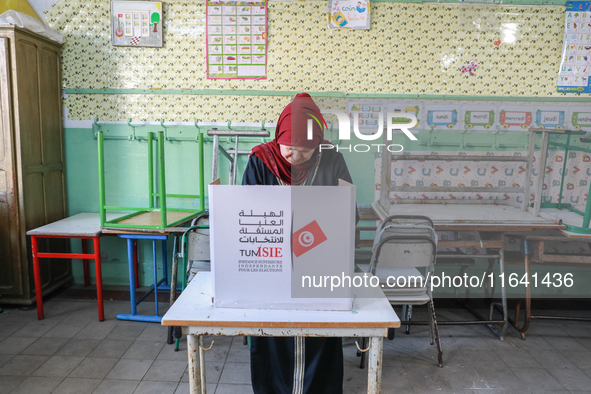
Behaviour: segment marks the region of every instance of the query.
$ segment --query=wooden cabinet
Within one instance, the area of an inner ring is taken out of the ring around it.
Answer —
[[[29,230],[66,217],[66,200],[63,132],[62,127],[60,45],[41,36],[13,26],[1,25],[0,30],[0,303],[33,304],[35,293],[30,242],[24,233]],[[44,295],[72,280],[71,262],[67,260],[41,260],[41,270]],[[40,251],[69,252],[69,242],[64,239],[52,240],[40,239]]]

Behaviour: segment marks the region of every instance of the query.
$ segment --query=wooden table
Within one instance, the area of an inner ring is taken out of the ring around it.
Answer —
[[[250,309],[215,308],[212,304],[212,281],[210,272],[199,272],[161,320],[163,325],[183,327],[187,335],[190,388],[190,394],[205,393],[205,362],[202,335],[225,336],[325,337],[370,337],[368,380],[368,393],[380,394],[383,340],[387,335],[388,329],[400,327],[400,321],[393,310],[380,288],[354,288],[355,299],[352,312],[325,311],[268,310]]]
[[[172,282],[176,282],[176,246],[180,237],[191,227],[180,227],[181,225],[190,223],[204,215],[203,213],[176,227],[171,227],[160,230],[156,229],[143,229],[108,227],[101,227],[103,234],[116,235],[127,240],[128,264],[129,268],[131,313],[118,313],[117,318],[121,320],[126,320],[161,323],[161,319],[159,315],[158,298],[158,290],[171,290],[171,303],[174,299],[177,288],[169,284],[167,257],[167,237],[171,235],[175,236],[171,270]],[[141,239],[152,241],[154,280],[154,285],[150,285],[150,290],[138,299],[135,290],[138,286],[138,259],[137,242]],[[147,212],[119,222],[121,224],[128,223],[150,225],[158,225],[161,215],[157,212]],[[137,306],[154,291],[155,315],[137,314]],[[157,278],[156,255],[156,241],[161,241],[162,247],[162,254],[163,276],[161,280]],[[183,213],[169,211],[168,215],[178,216]],[[169,330],[169,338],[173,331]]]
[[[517,236],[523,243],[523,253],[525,273],[524,278],[529,285],[525,286],[525,300],[518,302],[516,307],[514,320],[511,322],[515,329],[520,333],[521,339],[525,339],[525,334],[529,327],[532,319],[578,321],[591,321],[591,318],[586,317],[535,315],[532,314],[531,300],[532,298],[531,291],[532,283],[535,287],[538,283],[531,280],[530,267],[533,264],[560,266],[570,266],[591,265],[591,257],[587,254],[580,254],[566,253],[562,254],[545,252],[545,242],[583,242],[591,244],[591,235],[587,235],[560,230],[560,235],[555,236],[522,234]],[[523,304],[525,313],[523,324],[520,325],[520,311]]]
[[[481,240],[470,241],[444,240],[438,240],[438,248],[464,248],[487,249],[486,255],[477,254],[448,254],[438,256],[438,262],[443,259],[480,258],[489,260],[488,274],[492,272],[494,262],[498,260],[499,264],[499,274],[504,275],[505,233],[526,233],[536,229],[565,229],[558,218],[534,216],[530,211],[524,211],[519,207],[492,200],[392,200],[388,213],[384,212],[380,205],[375,202],[372,206],[382,221],[386,216],[397,215],[423,215],[432,219],[436,231],[475,231],[479,233]],[[491,304],[488,320],[483,318],[466,303],[467,308],[481,320],[477,321],[444,322],[437,322],[441,325],[458,324],[485,324],[503,340],[509,323],[507,307],[506,286],[501,286],[501,307],[503,316],[502,320],[492,320],[494,304]],[[501,330],[495,329],[494,324],[501,325]]]
[[[97,294],[99,321],[104,321],[104,311],[102,295],[102,283],[100,253],[100,244],[99,239],[102,234],[100,226],[100,220],[99,213],[81,213],[76,215],[63,219],[29,231],[25,234],[31,236],[32,253],[38,317],[40,319],[44,319],[43,305],[42,300],[42,288],[39,261],[40,258],[50,258],[83,259],[84,263],[84,269],[85,285],[89,285],[89,279],[87,259],[92,259],[95,263]],[[39,252],[37,238],[60,238],[81,239],[82,243],[83,253],[49,253]],[[94,251],[92,254],[87,253],[85,240],[93,239]],[[121,214],[109,214],[110,218],[114,219]]]

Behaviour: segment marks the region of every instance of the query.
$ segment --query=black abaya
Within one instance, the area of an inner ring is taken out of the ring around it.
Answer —
[[[254,394],[293,394],[295,361],[297,357],[296,352],[296,342],[295,338],[275,337],[251,337],[251,375]],[[333,337],[309,337],[304,339],[304,349],[303,394],[342,394],[343,372],[343,362],[342,339]],[[310,185],[310,180],[314,178],[312,185],[336,186],[340,178],[352,184],[351,178],[342,154],[331,150],[324,150],[322,154],[321,160],[316,173],[312,170],[305,183]],[[250,158],[244,173],[242,185],[279,185],[278,180],[261,159],[253,155]]]

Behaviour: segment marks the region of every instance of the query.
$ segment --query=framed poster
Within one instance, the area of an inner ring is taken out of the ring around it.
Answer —
[[[568,120],[567,116],[568,112],[568,106],[549,106],[537,105],[535,108],[534,126],[538,128],[561,129],[567,128],[565,124]]]
[[[465,129],[470,130],[486,131],[487,130],[496,129],[498,118],[496,105],[480,105],[468,104],[462,106],[462,115],[459,119],[463,120]]]
[[[566,6],[564,38],[560,68],[558,77],[557,92],[591,93],[591,1],[567,1]]]
[[[207,0],[206,4],[207,42],[207,52],[206,59],[208,79],[266,79],[267,73],[267,0],[247,1],[227,0],[223,1],[215,0]]]
[[[533,127],[534,114],[535,106],[529,106],[502,104],[498,106],[499,116],[499,124],[503,130],[510,131],[520,131],[527,132],[530,127]]]
[[[380,117],[382,121],[380,125],[384,125],[384,121],[386,118],[384,113],[386,108],[383,102],[367,102],[356,100],[348,100],[348,115],[351,121],[351,126],[354,126],[355,112],[358,112],[358,128],[362,134],[372,134],[376,133],[380,124]]]
[[[412,121],[405,117],[396,117],[395,113],[402,112],[409,113],[415,115],[417,120],[417,124],[413,127],[411,129],[413,133],[418,132],[420,127],[424,125],[423,116],[424,104],[421,102],[387,102],[386,112],[387,114],[394,113],[393,118],[389,121],[393,124],[400,124],[409,123]]]
[[[161,47],[163,46],[162,2],[142,1],[111,1],[111,21],[112,43],[115,46]]]
[[[572,128],[576,130],[580,130],[588,132],[591,132],[591,108],[588,106],[574,106],[569,108],[568,116],[568,120],[570,123]]]
[[[329,28],[334,29],[359,29],[370,30],[370,0],[329,0],[328,4],[329,22]]]
[[[459,116],[461,112],[461,104],[433,104],[429,103],[425,104],[426,124],[431,130],[460,130],[460,120]]]

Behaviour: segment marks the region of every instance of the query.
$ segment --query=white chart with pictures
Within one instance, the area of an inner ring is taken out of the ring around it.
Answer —
[[[249,79],[253,78],[260,79],[266,78],[267,52],[267,5],[266,1],[247,2],[243,1],[207,1],[207,57],[208,79]]]

